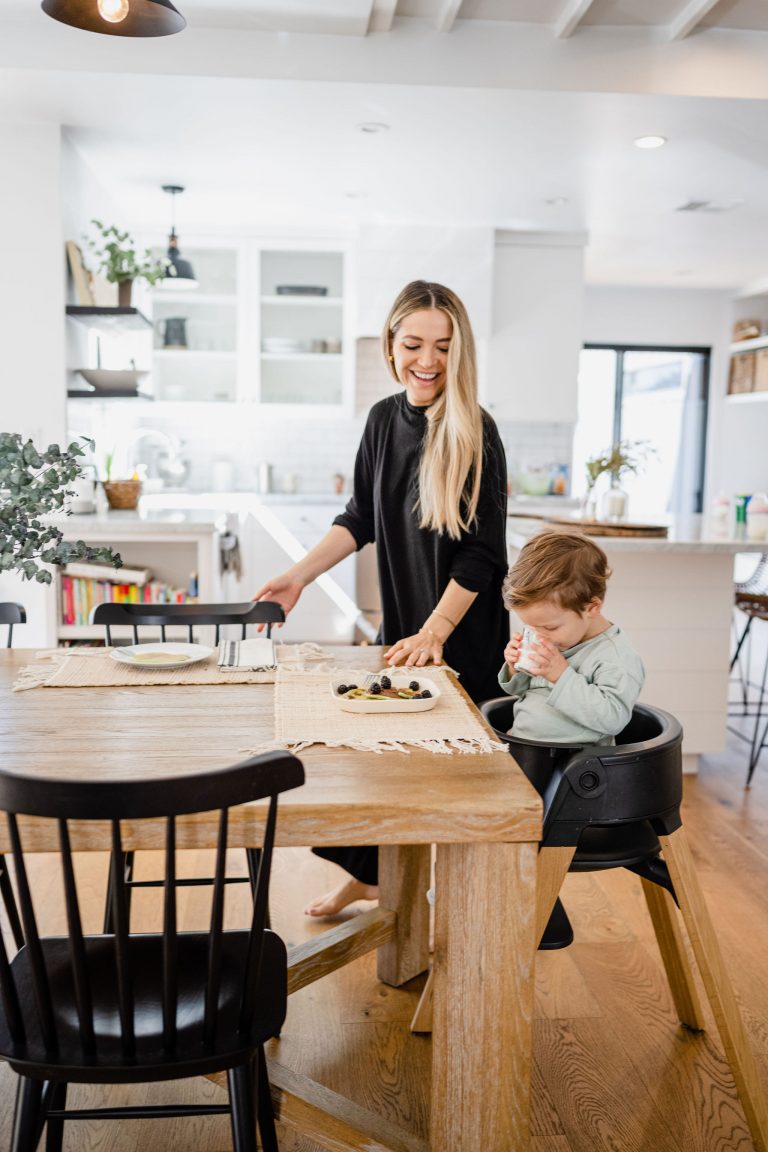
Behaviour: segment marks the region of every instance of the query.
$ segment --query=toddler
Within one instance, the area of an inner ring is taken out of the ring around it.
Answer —
[[[644,682],[644,665],[623,632],[602,614],[609,569],[605,553],[589,538],[577,532],[544,531],[527,542],[505,580],[503,587],[504,602],[535,635],[526,654],[526,670],[518,669],[523,633],[515,632],[504,651],[505,662],[498,677],[501,688],[516,699],[510,736],[556,744],[615,744],[615,737],[628,723]]]

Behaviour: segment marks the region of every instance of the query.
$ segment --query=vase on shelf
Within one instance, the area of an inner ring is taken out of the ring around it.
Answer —
[[[603,495],[601,501],[601,518],[604,522],[613,523],[621,523],[627,519],[628,501],[628,494],[616,484],[610,487]]]
[[[133,280],[124,280],[118,282],[118,307],[131,307],[132,288]]]

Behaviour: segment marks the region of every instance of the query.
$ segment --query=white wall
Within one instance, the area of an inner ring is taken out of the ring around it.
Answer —
[[[585,293],[584,326],[584,343],[617,343],[653,346],[706,347],[711,348],[709,410],[704,507],[718,491],[731,492],[744,489],[733,488],[731,471],[734,454],[741,455],[727,431],[725,395],[731,322],[731,297],[727,292],[711,290],[590,286]]]

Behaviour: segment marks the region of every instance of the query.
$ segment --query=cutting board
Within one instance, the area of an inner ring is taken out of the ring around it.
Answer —
[[[619,523],[563,517],[545,516],[541,520],[559,527],[567,527],[591,536],[618,537],[666,538],[668,534],[668,526],[659,524],[645,524],[626,522]]]

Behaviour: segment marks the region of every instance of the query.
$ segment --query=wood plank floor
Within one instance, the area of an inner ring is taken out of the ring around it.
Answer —
[[[752,1146],[715,1031],[693,1036],[677,1025],[638,879],[622,871],[567,877],[563,896],[575,929],[575,943],[566,951],[538,954],[533,1121],[534,1152],[749,1152]],[[386,1115],[394,1123],[426,1135],[430,1038],[410,1036],[408,1026],[424,979],[397,990],[377,984],[373,954],[293,996],[283,1035],[271,1045],[271,1056],[281,1064]],[[699,777],[686,777],[684,820],[708,903],[758,1057],[764,1089],[768,1093],[768,753],[764,753],[749,793],[744,791],[745,747],[734,739],[728,753],[706,759]],[[223,1152],[231,1147],[226,1117],[200,1119],[67,1125],[64,1152]],[[273,891],[273,924],[288,943],[303,941],[323,928],[301,915],[307,897],[336,882],[337,870],[302,849],[277,852]],[[77,1104],[202,1098],[224,1101],[223,1090],[205,1081],[124,1089],[80,1088],[72,1092]],[[7,1066],[0,1066],[0,1149],[9,1145],[15,1078]],[[82,880],[92,888],[93,930],[99,925],[105,861],[92,856],[83,859]],[[280,1125],[281,1152],[321,1152],[323,1146]],[[40,919],[53,932],[61,912],[58,895],[52,891]],[[193,926],[199,892],[186,899],[187,928]],[[138,915],[149,915],[152,896],[139,895]],[[488,1084],[488,1107],[493,1107],[494,1085]]]

